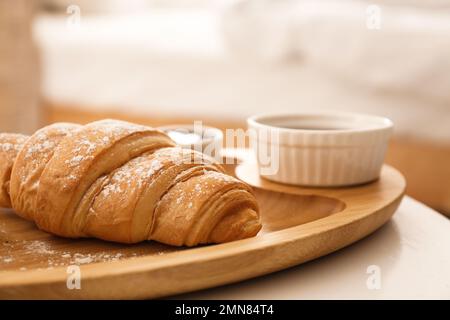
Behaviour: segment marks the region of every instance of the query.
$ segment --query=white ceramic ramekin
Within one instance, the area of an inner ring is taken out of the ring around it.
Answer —
[[[250,117],[247,121],[249,127],[251,144],[256,153],[260,176],[278,182],[297,185],[327,187],[346,186],[364,183],[377,179],[380,173],[393,124],[389,119],[377,116],[351,113],[315,113],[264,115]]]

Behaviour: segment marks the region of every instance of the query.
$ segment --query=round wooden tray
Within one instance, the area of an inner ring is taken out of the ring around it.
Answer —
[[[229,167],[240,178],[253,186],[261,208],[261,214],[264,227],[257,237],[224,244],[190,248],[177,248],[150,242],[133,245],[120,245],[92,239],[71,240],[59,238],[37,230],[33,224],[22,219],[9,210],[0,209],[0,298],[154,298],[187,292],[236,282],[266,274],[296,265],[322,256],[344,247],[372,233],[390,219],[401,201],[405,188],[405,180],[397,170],[388,166],[383,167],[380,179],[370,184],[347,188],[304,188],[278,184],[259,178],[256,168],[252,163],[243,163],[236,168]],[[68,289],[67,282],[73,283],[72,271],[68,266],[79,265],[81,289]]]

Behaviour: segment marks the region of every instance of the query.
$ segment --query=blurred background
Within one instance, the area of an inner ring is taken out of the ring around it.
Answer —
[[[408,179],[407,194],[450,216],[450,0],[309,1],[305,0],[73,0],[0,0],[0,132],[8,131],[30,133],[49,122],[70,121],[85,123],[99,118],[114,117],[151,125],[190,122],[197,120],[223,129],[245,127],[245,118],[256,113],[279,111],[292,112],[307,110],[340,110],[371,113],[390,117],[397,125],[386,161],[402,171]]]

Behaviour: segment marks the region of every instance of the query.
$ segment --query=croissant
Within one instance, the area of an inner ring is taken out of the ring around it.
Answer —
[[[40,229],[59,236],[72,238],[91,237],[122,243],[135,243],[147,240],[153,240],[170,245],[185,246],[212,243],[221,243],[255,236],[261,228],[257,203],[250,186],[224,173],[223,168],[214,160],[201,153],[176,147],[174,142],[164,133],[153,128],[116,120],[102,120],[83,125],[64,123],[57,123],[45,127],[30,136],[4,133],[0,135],[0,207],[13,208],[18,215],[35,223]]]

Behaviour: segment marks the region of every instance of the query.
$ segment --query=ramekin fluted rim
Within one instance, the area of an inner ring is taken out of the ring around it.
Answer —
[[[289,113],[264,113],[251,116],[247,119],[247,123],[250,127],[264,129],[272,129],[277,130],[281,133],[299,133],[309,135],[336,135],[371,132],[393,128],[393,123],[389,118],[381,116],[361,113],[328,111],[316,112],[303,112]],[[357,118],[360,124],[358,127],[342,129],[335,129],[331,130],[323,129],[312,129],[290,128],[268,124],[261,121],[265,119],[286,118],[292,118],[294,117],[320,117],[341,118],[353,119]],[[367,121],[365,123],[371,122],[371,126],[365,125],[364,126],[363,121]]]

